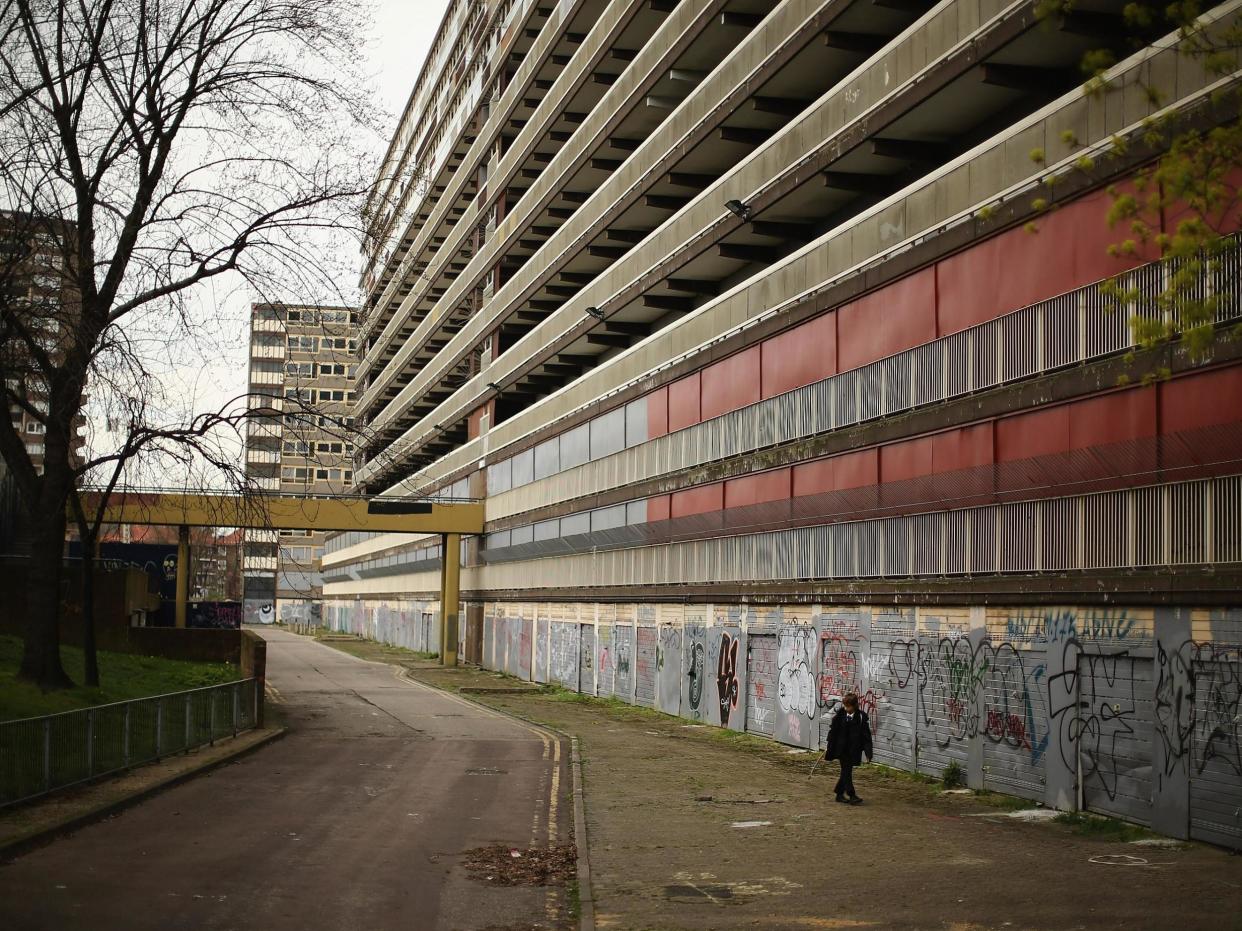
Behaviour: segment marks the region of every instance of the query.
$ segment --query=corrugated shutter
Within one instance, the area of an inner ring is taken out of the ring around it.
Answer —
[[[485,668],[493,670],[497,669],[495,657],[495,640],[497,621],[497,617],[485,617],[483,627],[483,652],[482,663]]]
[[[579,628],[576,622],[553,621],[551,625],[550,668],[550,680],[566,688],[577,690],[579,679],[578,665],[579,659]]]
[[[1242,664],[1235,649],[1232,661],[1224,659],[1195,662],[1195,718],[1192,743],[1189,802],[1191,837],[1234,848],[1242,848],[1242,704]]]
[[[548,680],[548,668],[550,648],[550,620],[545,617],[540,617],[536,623],[535,657],[532,678],[537,682],[545,684]]]
[[[679,625],[663,622],[659,628],[656,658],[656,707],[661,711],[675,715],[679,714],[681,701],[682,661],[682,631]]]
[[[590,695],[595,694],[596,680],[596,632],[594,624],[580,624],[580,647],[578,691]]]
[[[602,696],[611,696],[614,690],[615,674],[615,648],[613,640],[613,625],[600,623],[597,628],[598,650],[596,690],[596,694]]]
[[[957,762],[965,779],[969,766],[969,741],[974,690],[970,684],[974,670],[973,649],[965,637],[923,637],[921,647],[917,702],[917,755],[919,771],[938,777],[951,762]]]
[[[1078,734],[1079,762],[1085,808],[1144,824],[1150,823],[1152,790],[1152,746],[1154,711],[1153,661],[1149,658],[1085,653],[1078,656],[1079,708]]]
[[[918,646],[915,636],[915,618],[914,609],[876,609],[872,617],[870,637],[870,656],[864,661],[870,665],[870,687],[874,695],[874,709],[871,713],[875,757],[878,762],[906,769],[913,769],[916,731],[916,705],[918,669]]]
[[[628,624],[617,624],[613,629],[615,674],[613,685],[613,696],[631,703],[634,701],[635,628]]]
[[[708,719],[714,688],[709,689],[706,656],[706,627],[701,623],[686,622],[683,630],[682,651],[682,686],[680,700],[681,715],[695,721]]]
[[[1007,642],[994,649],[988,648],[988,666],[983,684],[984,710],[977,729],[983,742],[984,788],[1038,800],[1044,799],[1043,755],[1049,744],[1047,704],[1042,675],[1046,658],[1046,649],[1019,649]]]
[[[637,629],[636,639],[637,643],[636,654],[636,704],[654,708],[656,692],[656,674],[657,630],[655,626],[639,625]]]
[[[704,719],[713,724],[740,731],[744,730],[746,717],[746,664],[745,641],[740,624],[717,625],[705,632],[707,645],[706,680],[707,706],[704,711]]]
[[[517,642],[511,649],[511,653],[516,651],[516,660],[514,664],[514,675],[529,681],[532,675],[531,665],[532,661],[531,641],[534,629],[534,620],[530,617],[524,617],[516,624],[517,634]]]
[[[747,631],[746,677],[746,703],[745,712],[746,730],[771,736],[774,732],[777,704],[778,647],[776,631],[752,628]]]

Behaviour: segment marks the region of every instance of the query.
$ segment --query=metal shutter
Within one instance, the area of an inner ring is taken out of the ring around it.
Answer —
[[[777,703],[777,637],[775,631],[751,629],[746,634],[746,683],[745,722],[746,730],[771,736],[774,732]]]

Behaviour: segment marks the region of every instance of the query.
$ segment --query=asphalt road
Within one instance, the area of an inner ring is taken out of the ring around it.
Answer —
[[[463,851],[500,842],[520,848],[572,836],[572,813],[566,802],[567,762],[558,742],[512,720],[395,675],[392,667],[364,662],[310,640],[269,630],[268,677],[292,732],[281,741],[0,867],[0,928],[21,931],[220,929],[326,929],[467,929],[547,923],[555,908],[554,894],[541,887],[495,887],[469,877],[462,866]]]

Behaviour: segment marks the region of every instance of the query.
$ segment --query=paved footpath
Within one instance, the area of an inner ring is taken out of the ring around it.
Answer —
[[[541,887],[495,887],[466,875],[462,852],[497,842],[524,849],[573,838],[567,761],[559,741],[462,700],[396,676],[394,667],[365,662],[305,638],[270,630],[267,673],[291,732],[285,739],[0,867],[0,928],[26,931],[218,929],[324,931],[555,926],[565,911],[564,890]]]
[[[582,755],[596,928],[607,929],[929,929],[940,931],[1044,931],[1052,929],[1242,930],[1242,857],[1199,843],[1172,848],[1136,845],[1116,833],[1084,837],[1070,824],[1025,822],[1009,814],[1028,803],[1002,796],[942,793],[941,787],[865,765],[854,778],[867,803],[857,808],[832,802],[836,766],[823,766],[809,779],[813,758],[774,743],[623,705],[533,689],[520,694],[479,694],[479,699],[578,736]],[[373,644],[346,648],[409,665],[412,675],[445,688],[512,686],[517,682],[475,669],[441,670]]]

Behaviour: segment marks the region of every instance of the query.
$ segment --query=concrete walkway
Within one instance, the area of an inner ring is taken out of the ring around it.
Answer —
[[[542,887],[498,887],[470,878],[462,867],[463,852],[495,842],[522,849],[572,838],[566,754],[557,740],[449,695],[397,677],[392,667],[361,661],[313,641],[276,630],[269,632],[268,677],[291,733],[277,743],[0,867],[0,928],[111,931],[165,929],[479,929],[498,926],[552,927],[564,919],[564,891]]]
[[[1129,843],[1130,827],[1104,824],[1100,834],[1084,835],[1043,809],[1014,817],[1032,804],[1008,797],[953,793],[903,774],[864,765],[854,779],[867,803],[856,808],[832,801],[837,766],[824,765],[809,779],[815,756],[748,735],[735,734],[644,709],[531,688],[521,693],[480,691],[521,684],[477,669],[441,670],[374,644],[347,648],[407,663],[411,674],[446,689],[479,689],[471,697],[578,736],[582,757],[596,927],[602,929],[839,928],[1043,931],[1050,929],[1176,929],[1180,931],[1242,929],[1242,858],[1202,844]]]

